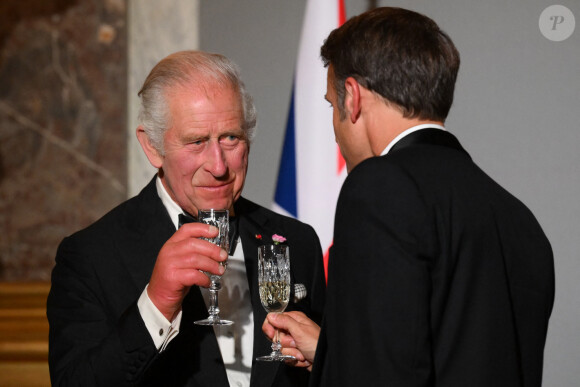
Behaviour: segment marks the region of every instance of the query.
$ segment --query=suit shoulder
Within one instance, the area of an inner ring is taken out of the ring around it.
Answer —
[[[370,191],[376,191],[381,187],[385,189],[397,190],[408,184],[413,185],[414,178],[405,165],[387,157],[372,157],[362,161],[348,174],[340,192],[349,191],[356,196],[361,195],[365,195]],[[397,181],[397,185],[392,183]]]
[[[128,200],[121,203],[113,208],[89,225],[75,232],[71,235],[69,237],[77,238],[92,234],[96,232],[98,233],[105,232],[110,229],[117,223],[118,219],[123,218],[123,214],[126,213],[128,208],[131,207],[130,201],[135,199],[133,198]]]
[[[404,169],[401,164],[392,158],[381,156],[367,158],[362,161],[348,174],[347,179],[351,178],[352,179],[364,178],[370,175],[376,176],[378,174],[395,173]]]
[[[84,228],[70,235],[67,239],[79,239],[83,240],[89,238],[106,238],[110,235],[118,233],[120,229],[126,229],[135,227],[148,213],[153,213],[156,209],[154,199],[157,193],[152,189],[151,184],[146,187],[137,195],[117,205],[91,224]],[[162,205],[159,200],[159,205]]]

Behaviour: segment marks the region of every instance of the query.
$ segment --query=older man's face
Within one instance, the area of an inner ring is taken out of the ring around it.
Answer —
[[[161,158],[161,179],[170,196],[186,211],[196,216],[198,209],[229,209],[233,215],[233,203],[240,197],[246,175],[248,163],[249,144],[242,127],[243,113],[239,94],[230,88],[216,85],[208,85],[204,89],[190,85],[172,90],[168,98],[171,118],[170,126],[164,137],[164,154]]]

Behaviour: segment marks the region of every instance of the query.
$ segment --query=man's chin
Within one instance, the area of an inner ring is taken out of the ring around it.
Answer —
[[[225,209],[230,210],[230,214],[233,209],[233,204],[236,199],[231,190],[209,189],[198,188],[193,193],[193,197],[195,200],[191,202],[199,209]]]

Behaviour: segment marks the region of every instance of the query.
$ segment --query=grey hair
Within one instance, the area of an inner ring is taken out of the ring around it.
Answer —
[[[202,87],[217,83],[219,86],[230,87],[237,91],[240,97],[243,113],[243,119],[242,128],[245,132],[247,140],[251,142],[255,134],[256,118],[256,109],[252,98],[246,90],[238,69],[237,65],[223,55],[190,50],[177,52],[168,56],[159,62],[150,72],[138,94],[141,99],[141,104],[138,119],[140,125],[142,125],[151,143],[160,154],[164,154],[164,136],[167,129],[171,127],[171,120],[168,103],[168,93],[170,89],[185,84],[193,82]]]

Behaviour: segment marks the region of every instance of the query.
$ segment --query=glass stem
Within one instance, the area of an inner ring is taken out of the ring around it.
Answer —
[[[275,354],[279,354],[281,349],[281,346],[279,338],[279,331],[277,328],[275,331],[275,335],[274,340],[271,346],[274,355]]]
[[[221,287],[219,282],[217,281],[212,281],[209,289],[210,293],[210,305],[208,311],[211,319],[219,319],[218,293],[218,291]]]

